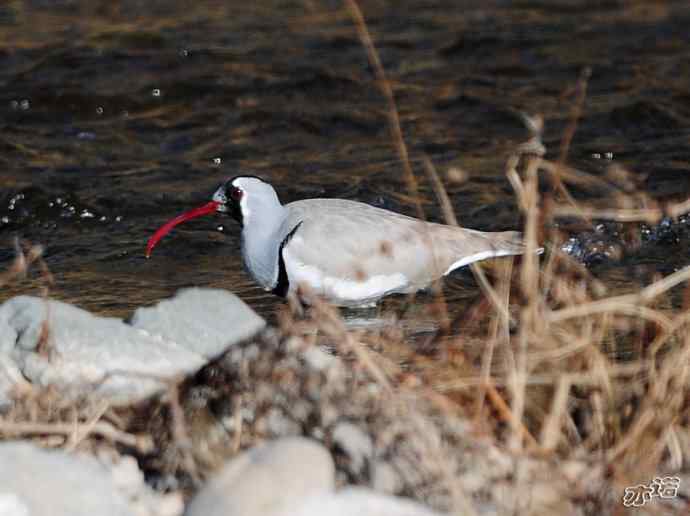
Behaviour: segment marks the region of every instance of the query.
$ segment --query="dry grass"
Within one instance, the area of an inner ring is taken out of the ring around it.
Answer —
[[[662,303],[657,299],[684,285],[690,277],[689,267],[627,296],[602,297],[602,285],[592,279],[560,252],[556,235],[541,267],[536,251],[556,216],[578,216],[590,223],[593,217],[612,220],[658,222],[663,215],[676,217],[687,211],[690,200],[659,207],[643,193],[626,191],[609,183],[618,208],[604,210],[578,204],[569,193],[566,184],[573,175],[579,184],[597,184],[597,178],[565,167],[568,151],[582,113],[590,70],[585,70],[575,87],[571,119],[562,138],[558,163],[544,161],[540,117],[526,118],[534,136],[508,159],[507,174],[524,215],[526,252],[511,285],[510,268],[490,286],[478,265],[472,269],[490,304],[481,329],[489,328],[480,368],[475,371],[464,362],[455,370],[453,362],[421,363],[414,383],[451,399],[473,401],[462,409],[474,408],[478,427],[487,431],[496,444],[519,456],[537,456],[552,460],[557,471],[560,462],[583,460],[599,464],[609,476],[611,493],[619,493],[623,487],[647,481],[662,473],[677,473],[690,465],[690,337],[688,307]],[[392,93],[357,1],[346,2],[388,105],[390,129],[413,195],[417,193]],[[451,205],[430,159],[424,164],[448,223],[458,224]],[[545,201],[538,193],[539,178],[547,173],[554,188]],[[515,479],[517,491],[529,489],[516,462]],[[510,332],[510,312],[519,313],[518,331]],[[493,406],[493,414],[481,410],[487,398]],[[467,502],[454,507],[458,513],[468,513]],[[463,335],[457,343],[469,341],[470,335]],[[690,299],[690,286],[686,286],[685,300]],[[514,287],[519,287],[518,295],[510,299]],[[521,161],[525,163],[521,174],[516,170]],[[630,208],[641,202],[646,206]],[[439,381],[440,376],[454,379]]]

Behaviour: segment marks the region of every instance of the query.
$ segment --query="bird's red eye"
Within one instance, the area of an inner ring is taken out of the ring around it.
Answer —
[[[230,191],[230,196],[233,200],[238,201],[240,201],[243,195],[243,191],[240,188],[233,186]]]

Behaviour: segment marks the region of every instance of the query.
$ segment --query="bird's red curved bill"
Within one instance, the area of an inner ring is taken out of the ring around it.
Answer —
[[[217,209],[220,203],[216,201],[212,201],[204,205],[188,211],[174,218],[159,228],[148,241],[146,248],[146,258],[149,258],[154,248],[160,240],[176,226],[188,220],[216,212]]]

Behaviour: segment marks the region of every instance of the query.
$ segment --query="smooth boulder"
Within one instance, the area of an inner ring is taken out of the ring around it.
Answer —
[[[169,380],[194,373],[211,360],[225,352],[229,347],[254,335],[265,326],[265,321],[233,294],[222,290],[193,288],[181,291],[172,299],[162,301],[152,307],[136,310],[130,325],[117,318],[99,317],[75,306],[59,301],[27,296],[17,296],[0,305],[0,410],[10,402],[9,393],[21,375],[33,384],[56,387],[65,395],[93,394],[107,399],[111,404],[127,404],[139,401],[164,390]]]
[[[206,363],[203,356],[181,347],[175,343],[134,328],[115,318],[98,317],[78,307],[58,301],[20,295],[0,305],[0,347],[16,365],[31,383],[43,386],[56,386],[66,395],[91,393],[106,398],[113,403],[129,403],[143,399],[165,388],[164,379],[195,371]]]
[[[254,336],[266,326],[265,320],[248,307],[239,297],[226,290],[202,288],[187,288],[179,291],[173,298],[161,301],[152,307],[143,307],[136,310],[131,319],[132,326],[144,330],[153,335],[157,335],[164,339],[174,341],[180,346],[196,353],[200,353],[207,359],[214,359],[230,346]]]
[[[369,489],[358,487],[349,487],[335,493],[317,495],[306,499],[303,504],[291,511],[278,513],[272,516],[411,516],[441,516],[441,514],[433,511],[418,503],[407,499],[382,494]]]
[[[9,514],[23,514],[35,516],[136,516],[130,509],[125,498],[118,491],[109,472],[95,460],[88,457],[76,457],[59,450],[46,450],[25,442],[9,441],[0,444],[0,507],[5,507]]]
[[[299,437],[280,439],[244,452],[234,458],[223,467],[195,497],[187,509],[185,516],[272,516],[278,514],[291,514],[308,498],[332,492],[334,485],[335,468],[330,453],[316,441]]]

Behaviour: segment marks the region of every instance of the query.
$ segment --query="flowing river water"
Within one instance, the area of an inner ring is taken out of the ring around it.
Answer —
[[[0,6],[0,267],[5,270],[13,260],[15,236],[44,246],[46,262],[56,281],[50,294],[101,314],[127,317],[137,306],[153,303],[187,285],[230,288],[269,319],[282,301],[256,287],[242,268],[239,227],[231,220],[215,215],[180,226],[158,246],[151,260],[144,259],[145,242],[157,227],[180,212],[203,203],[225,178],[241,173],[258,174],[272,183],[284,202],[307,197],[350,198],[413,214],[402,168],[387,128],[386,106],[349,15],[340,2],[314,0],[241,2],[14,0]],[[687,200],[690,182],[690,5],[686,2],[635,2],[517,1],[398,0],[360,2],[395,94],[403,132],[428,218],[439,221],[443,216],[421,165],[427,155],[445,179],[449,170],[463,170],[464,180],[445,184],[461,224],[483,230],[518,229],[523,222],[504,170],[507,156],[529,136],[518,112],[544,115],[547,157],[556,158],[574,101],[569,93],[585,69],[592,70],[582,111],[567,162],[600,177],[612,162],[627,167],[637,188],[660,200]],[[647,228],[645,245],[612,258],[603,253],[588,263],[611,287],[625,289],[690,263],[686,224],[673,221],[665,228]],[[470,272],[462,271],[447,280],[445,290],[452,310],[480,295]],[[18,293],[36,293],[43,280],[37,273],[0,290],[0,302]],[[597,192],[577,192],[580,200],[595,199]],[[583,235],[572,229],[576,247]],[[597,229],[605,240],[609,226]]]

